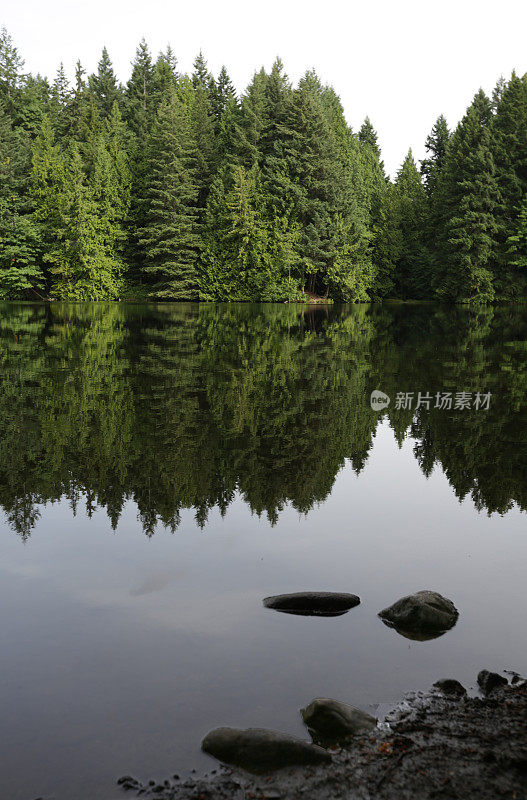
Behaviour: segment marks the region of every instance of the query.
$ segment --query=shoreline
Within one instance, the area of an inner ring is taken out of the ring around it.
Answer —
[[[306,800],[436,800],[496,800],[500,798],[527,800],[527,682],[514,673],[510,683],[489,688],[483,696],[450,693],[448,680],[443,690],[435,684],[428,691],[408,693],[372,731],[348,739],[344,744],[331,748],[332,761],[326,765],[282,769],[255,776],[237,768],[222,766],[201,777],[141,783],[128,776],[118,780],[126,796],[156,797],[160,800]]]

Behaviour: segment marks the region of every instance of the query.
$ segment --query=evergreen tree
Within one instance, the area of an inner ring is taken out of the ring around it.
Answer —
[[[126,86],[124,100],[125,112],[124,116],[128,125],[137,138],[138,147],[142,148],[146,143],[155,114],[154,102],[155,84],[154,69],[149,49],[144,38],[138,45],[132,67],[132,74]]]
[[[90,76],[89,81],[90,88],[95,98],[96,106],[102,119],[107,119],[111,114],[114,103],[120,101],[121,97],[121,91],[116,78],[111,60],[106,47],[103,47],[101,57],[98,63],[97,73]]]
[[[429,265],[424,243],[424,237],[426,214],[426,195],[420,175],[410,150],[397,174],[393,195],[396,224],[401,234],[401,245],[395,265],[395,287],[397,296],[406,299],[423,299],[430,296],[431,289]]]
[[[510,81],[502,86],[491,126],[492,139],[491,147],[496,169],[496,178],[501,201],[495,210],[497,248],[494,267],[496,292],[498,297],[508,299],[527,298],[527,275],[517,267],[517,253],[510,249],[510,238],[521,234],[523,222],[521,218],[524,200],[527,193],[527,76],[520,78],[513,72]],[[520,246],[519,240],[515,246]]]
[[[236,100],[236,93],[225,66],[222,66],[217,80],[215,81],[212,79],[209,84],[209,94],[211,107],[216,120],[220,120],[225,110],[229,100]]]
[[[216,179],[211,190],[205,218],[203,265],[200,298],[210,300],[249,301],[273,301],[287,299],[295,299],[298,295],[298,279],[294,275],[296,242],[299,230],[284,225],[278,216],[269,223],[265,210],[262,178],[258,167],[255,163],[248,172],[243,166],[226,166]]]
[[[195,90],[200,85],[204,92],[208,93],[212,77],[208,70],[206,61],[201,51],[200,51],[194,62],[192,77],[192,83]]]
[[[489,124],[492,116],[491,105],[484,92],[480,90],[453,135],[449,144],[444,168],[439,179],[438,194],[441,204],[441,230],[439,242],[439,262],[436,275],[437,293],[441,299],[463,301],[476,300],[491,301],[494,296],[493,276],[491,270],[496,247],[496,227],[495,216],[499,200],[494,161],[490,147],[491,143]]]
[[[425,189],[429,197],[433,197],[437,187],[438,177],[443,167],[445,161],[448,142],[450,135],[447,123],[444,116],[440,115],[434,125],[431,132],[426,140],[425,146],[429,156],[421,162],[421,174],[423,177]]]
[[[144,250],[144,272],[152,281],[151,297],[179,300],[190,300],[198,298],[198,264],[200,241],[197,216],[198,188],[196,181],[196,151],[192,136],[190,122],[185,108],[173,90],[160,106],[148,145],[148,167],[145,203],[145,224],[140,233],[140,243]]]
[[[66,139],[70,129],[69,109],[71,98],[71,92],[69,84],[62,62],[58,68],[56,76],[51,88],[49,113],[53,128],[58,139]]]
[[[197,161],[195,179],[198,189],[198,205],[200,209],[204,208],[214,173],[216,156],[214,133],[214,122],[208,97],[201,84],[198,84],[195,90],[191,108],[191,123],[192,133],[196,149],[196,157]]]
[[[519,268],[519,276],[515,280],[516,286],[525,287],[527,264],[527,194],[520,205],[517,217],[515,230],[509,236],[506,241],[508,263],[511,268]]]
[[[177,85],[178,76],[177,69],[177,60],[169,44],[164,53],[160,53],[154,65],[153,78],[152,82],[154,99],[153,105],[156,112],[163,99],[172,88]]]
[[[44,285],[43,274],[36,264],[38,251],[37,231],[33,223],[27,189],[31,149],[28,135],[21,129],[13,130],[11,121],[0,105],[0,297],[11,299],[23,297],[39,297]]]
[[[358,138],[362,145],[369,147],[377,158],[384,172],[384,166],[381,160],[381,152],[378,143],[378,136],[368,116],[367,115],[359,131]]]
[[[26,77],[23,73],[24,63],[17,50],[10,35],[4,26],[0,30],[0,101],[5,112],[15,123],[18,121],[21,93]]]

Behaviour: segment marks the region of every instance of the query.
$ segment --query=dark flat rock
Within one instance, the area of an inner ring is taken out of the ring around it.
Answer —
[[[352,608],[360,604],[360,598],[354,594],[330,592],[300,592],[289,594],[285,594],[268,597],[263,600],[263,606],[286,613],[309,616],[338,616],[344,614]]]
[[[316,745],[287,734],[265,729],[239,729],[224,727],[209,732],[202,742],[202,750],[224,763],[240,767],[250,772],[258,773],[298,765],[313,765],[331,761],[331,756],[327,751]]]

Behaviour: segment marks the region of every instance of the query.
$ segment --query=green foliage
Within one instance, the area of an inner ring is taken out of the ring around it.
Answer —
[[[34,297],[38,295],[43,286],[43,275],[35,263],[38,250],[37,233],[31,214],[31,207],[27,197],[27,177],[31,153],[29,138],[26,132],[21,129],[13,129],[10,119],[0,105],[0,296],[4,299],[9,298],[26,297],[28,293]]]
[[[147,147],[148,160],[147,189],[145,200],[145,225],[140,231],[140,243],[144,250],[144,273],[152,282],[151,296],[175,300],[198,299],[198,260],[201,243],[199,234],[198,213],[197,155],[192,133],[192,127],[188,109],[173,89],[160,106]]]
[[[90,90],[94,95],[96,106],[102,119],[108,118],[111,114],[114,103],[119,102],[121,98],[121,90],[118,84],[107,49],[104,47],[98,65],[97,73],[90,76],[89,81]]]
[[[496,231],[496,255],[494,267],[494,282],[497,296],[503,299],[517,299],[527,295],[527,277],[524,271],[518,269],[518,255],[521,259],[521,241],[514,241],[515,237],[520,236],[525,223],[522,219],[522,213],[527,192],[527,76],[520,78],[513,72],[510,81],[502,86],[497,96],[496,110],[491,126],[491,148],[496,169],[496,178],[500,201],[495,211]]]
[[[438,246],[442,261],[437,273],[437,294],[442,299],[464,301],[487,301],[493,299],[492,263],[495,252],[496,221],[495,216],[499,198],[489,127],[491,116],[491,103],[481,90],[451,137],[447,151],[445,165],[440,177],[438,192],[441,204],[442,238]]]
[[[0,144],[2,185],[0,189],[0,295],[10,297],[45,296],[108,299],[137,286],[138,295],[169,299],[292,300],[313,297],[341,302],[436,298],[457,303],[527,299],[525,200],[527,193],[527,76],[499,80],[491,101],[480,91],[452,136],[443,115],[439,117],[426,141],[427,155],[419,169],[409,154],[393,181],[386,176],[376,133],[368,117],[357,133],[349,127],[338,95],[310,71],[294,87],[278,58],[269,73],[260,69],[239,98],[224,66],[215,79],[200,52],[189,75],[177,73],[177,60],[169,46],[154,62],[144,39],[137,48],[129,80],[121,87],[105,47],[95,74],[88,77],[78,61],[71,87],[62,64],[51,86],[44,77],[24,74],[24,63],[5,28],[0,34]]]

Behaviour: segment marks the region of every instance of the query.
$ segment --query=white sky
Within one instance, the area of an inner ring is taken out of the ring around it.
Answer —
[[[144,35],[154,54],[171,42],[182,71],[190,70],[196,53],[202,49],[214,74],[224,62],[238,91],[244,89],[256,69],[263,65],[268,69],[279,54],[290,77],[296,81],[306,69],[314,67],[324,81],[332,84],[341,98],[348,122],[356,129],[368,113],[378,132],[386,167],[393,175],[410,146],[418,159],[424,157],[424,141],[439,113],[444,113],[451,127],[459,120],[480,85],[490,93],[500,75],[509,76],[514,67],[521,75],[527,71],[527,2],[523,0],[446,0],[431,2],[424,0],[347,0],[264,0],[257,4],[234,0],[165,1],[159,0],[77,0],[3,0],[0,23],[9,29],[29,70],[53,77],[60,60],[71,75],[77,57],[89,72],[95,69],[103,45],[107,46],[119,79],[126,80],[137,43]]]

